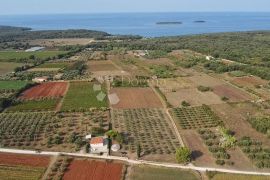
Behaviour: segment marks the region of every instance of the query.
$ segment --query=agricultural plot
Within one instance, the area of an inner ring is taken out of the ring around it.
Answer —
[[[267,81],[254,76],[243,76],[245,77],[235,78],[231,78],[229,79],[231,83],[239,87],[240,88],[242,88],[248,92],[265,100],[269,100],[270,96],[269,87],[269,85]]]
[[[228,85],[221,85],[213,87],[213,92],[222,98],[225,97],[229,99],[229,101],[234,102],[238,102],[252,100],[252,98],[245,92],[241,90]]]
[[[254,76],[246,76],[242,77],[234,78],[232,81],[233,84],[237,84],[239,86],[247,86],[251,87],[258,86],[263,86],[268,84],[267,81]]]
[[[119,71],[119,69],[111,62],[113,61],[107,60],[102,60],[98,61],[89,61],[87,65],[88,65],[88,68],[90,72],[101,71]]]
[[[0,76],[8,73],[13,72],[16,67],[20,67],[24,65],[21,63],[5,62],[0,62]]]
[[[149,108],[147,109],[128,109],[118,110],[114,109],[112,112],[112,121],[114,128],[125,135],[124,150],[132,153],[136,152],[137,147],[138,143],[141,146],[143,155],[150,155],[148,154],[157,155],[161,155],[161,153],[164,157],[167,155],[172,156],[180,145],[179,141],[176,136],[169,122],[170,121],[165,113],[162,109],[153,109]]]
[[[161,108],[163,107],[161,102],[160,100],[155,93],[151,88],[114,88],[110,90],[110,94],[116,94],[119,99],[119,102],[116,104],[111,104],[113,108],[121,109],[144,108]]]
[[[20,90],[24,88],[28,85],[28,82],[26,81],[0,81],[0,98],[8,98],[12,96],[13,95],[14,95]]]
[[[51,112],[35,112],[23,113],[19,112],[13,113],[1,113],[0,116],[0,143],[2,147],[20,148],[33,149],[37,149],[61,151],[73,151],[77,150],[81,148],[82,137],[94,131],[94,128],[101,128],[108,129],[108,112],[104,111],[91,111],[93,112],[81,113],[74,113],[76,114],[64,113],[58,115],[58,116]],[[72,136],[73,141],[69,141]]]
[[[222,122],[219,118],[211,109],[211,108],[205,105],[202,106],[194,107],[179,108],[175,108],[171,110],[171,114],[172,114],[177,124],[178,124],[184,129],[195,129],[206,128],[215,127],[222,124]]]
[[[0,90],[15,90],[13,91],[19,90],[25,87],[29,82],[25,81],[0,81]]]
[[[163,79],[159,79],[158,84],[158,85],[160,89],[163,93],[167,93],[180,90],[182,89],[195,88],[196,86],[193,82],[187,79],[187,78],[178,77],[176,78],[171,78]]]
[[[18,180],[16,179],[24,180],[41,179],[42,176],[50,162],[50,157],[46,156],[25,155],[20,154],[4,153],[0,153],[0,179],[7,180]]]
[[[200,179],[196,173],[192,171],[190,171],[175,169],[169,168],[171,169],[166,168],[162,168],[149,166],[143,166],[136,166],[132,167],[131,173],[129,178],[132,180],[166,180],[164,179],[173,180],[182,180],[180,179],[187,180],[196,180]]]
[[[29,58],[32,55],[36,57],[34,58],[43,59],[57,57],[59,55],[65,54],[68,52],[64,51],[47,51],[29,52],[25,52],[7,51],[0,51],[0,61],[11,61],[15,60],[25,59]]]
[[[43,83],[26,90],[20,95],[20,99],[27,100],[32,100],[48,98],[60,98],[64,96],[68,86],[68,83],[64,82],[50,82],[48,83]]]
[[[251,137],[244,136],[246,137],[242,137],[238,142],[238,146],[239,145],[241,149],[246,155],[253,163],[256,167],[261,169],[266,168],[270,169],[270,148],[268,147],[269,148],[264,147],[264,146],[261,141],[256,140],[249,138]]]
[[[21,154],[3,153],[2,153],[0,153],[0,164],[5,165],[16,166],[14,165],[23,166],[40,167],[46,167],[48,166],[50,161],[50,157],[48,156],[27,155]]]
[[[269,180],[269,177],[267,176],[251,175],[244,175],[236,174],[220,173],[215,173],[214,178],[213,176],[212,180],[230,180],[228,179],[235,180],[248,180],[246,179],[251,180]]]
[[[63,177],[63,180],[75,180],[73,179],[80,180],[109,180],[107,179],[114,180],[121,180],[123,172],[122,173],[123,167],[123,165],[118,163],[112,163],[100,161],[88,160],[73,160],[67,170]]]
[[[191,81],[195,84],[196,88],[198,86],[204,86],[208,87],[219,86],[224,84],[224,81],[221,80],[217,78],[215,78],[207,74],[194,71],[192,71],[193,75],[189,77],[184,77],[187,79]]]
[[[18,166],[10,166],[0,165],[0,174],[1,180],[36,180],[41,179],[44,172],[45,172],[45,168],[30,167]]]
[[[98,108],[107,107],[107,99],[106,90],[104,86],[105,85],[100,85],[99,83],[81,82],[71,82],[70,85],[69,89],[65,97],[63,102],[62,111],[68,111],[73,110],[77,111],[88,110],[91,108]]]
[[[218,96],[214,93],[210,91],[208,92],[201,92],[196,88],[190,88],[186,89],[182,89],[175,92],[164,93],[169,103],[175,107],[179,107],[183,101],[187,102],[192,106],[200,106],[204,104],[209,105],[216,104],[220,104],[224,103],[219,96]]]
[[[45,63],[38,66],[34,68],[27,70],[30,71],[57,71],[63,69],[64,69],[71,66],[72,64],[73,63],[63,62],[58,62],[56,63]]]
[[[16,111],[20,112],[29,111],[27,112],[36,111],[53,111],[55,110],[58,103],[59,103],[59,99],[43,99],[45,100],[40,100],[20,101],[6,109],[6,111],[11,112],[16,112]]]

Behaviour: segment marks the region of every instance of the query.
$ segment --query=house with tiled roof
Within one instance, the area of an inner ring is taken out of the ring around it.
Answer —
[[[109,142],[108,138],[104,137],[92,137],[89,142],[90,144],[90,153],[97,154],[103,154],[108,153],[108,148]]]

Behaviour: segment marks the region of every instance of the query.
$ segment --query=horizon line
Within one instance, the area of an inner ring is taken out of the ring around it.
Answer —
[[[12,16],[29,15],[76,15],[93,14],[140,14],[138,13],[146,14],[163,13],[270,13],[270,11],[145,11],[139,12],[141,11],[128,12],[124,12],[125,11],[121,12],[72,12],[54,13],[29,13],[7,14],[0,14],[0,16]]]

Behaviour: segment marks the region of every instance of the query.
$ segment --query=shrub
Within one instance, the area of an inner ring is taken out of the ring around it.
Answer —
[[[178,163],[187,163],[191,161],[191,151],[186,147],[181,147],[177,149],[176,152],[176,159]]]
[[[220,159],[217,159],[216,162],[217,165],[224,165],[225,163],[225,161]]]
[[[212,91],[212,88],[210,87],[202,86],[198,86],[197,89],[202,92]]]

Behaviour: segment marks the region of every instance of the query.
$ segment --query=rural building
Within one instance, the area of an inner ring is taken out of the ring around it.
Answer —
[[[40,83],[48,81],[48,77],[37,77],[31,80],[34,81],[32,82]]]
[[[44,47],[33,47],[24,51],[27,52],[33,52],[40,51],[46,48]]]
[[[108,153],[108,148],[109,142],[108,138],[102,137],[93,137],[92,139],[91,137],[90,144],[90,151],[88,152],[95,154],[99,154]]]
[[[134,56],[139,57],[143,57],[147,55],[148,55],[148,51],[146,50],[139,50],[134,52]]]

